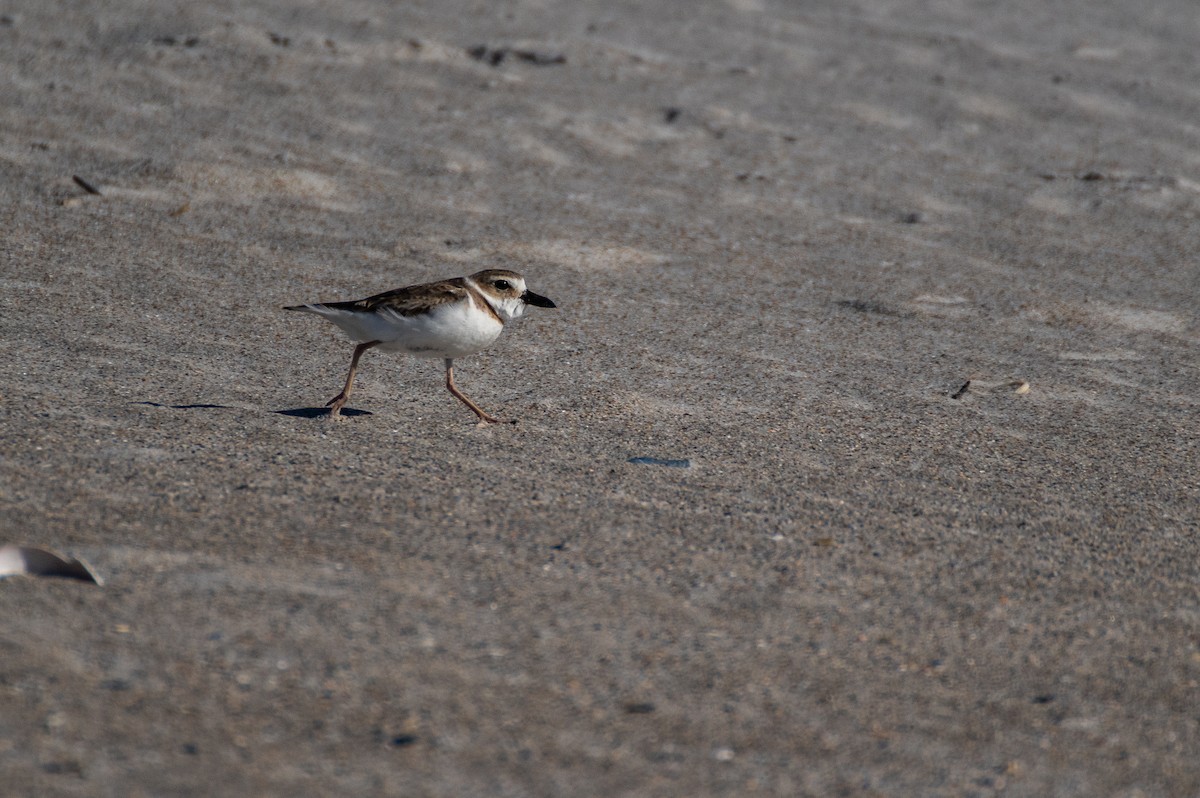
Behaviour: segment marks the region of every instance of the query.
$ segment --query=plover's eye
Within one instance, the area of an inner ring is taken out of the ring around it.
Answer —
[[[505,291],[511,289],[511,283],[508,281],[503,279],[499,279],[493,282],[494,287],[501,291]]]

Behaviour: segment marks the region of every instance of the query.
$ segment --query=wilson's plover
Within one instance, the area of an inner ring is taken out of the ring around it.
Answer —
[[[496,340],[507,322],[522,316],[527,305],[556,308],[552,300],[527,290],[523,276],[508,270],[488,269],[469,276],[401,288],[356,301],[304,304],[284,309],[314,313],[339,326],[356,344],[343,390],[327,404],[333,417],[338,417],[350,396],[359,361],[363,353],[372,348],[406,353],[420,357],[444,358],[446,371],[446,388],[478,416],[480,423],[501,423],[500,419],[489,415],[458,389],[454,381],[453,360],[483,350]]]

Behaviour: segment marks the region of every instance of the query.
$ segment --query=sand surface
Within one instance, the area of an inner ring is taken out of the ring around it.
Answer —
[[[44,545],[88,560],[106,584],[18,577],[0,581],[0,782],[12,796],[209,796],[1200,795],[1200,64],[1195,0],[956,0],[644,2],[16,2],[0,7],[0,542]],[[357,297],[492,266],[518,269],[560,308],[534,309],[489,351],[458,362],[458,384],[480,404],[521,424],[483,429],[443,388],[440,363],[368,352],[349,419],[331,424],[317,409],[340,388],[352,348],[332,326],[280,306]]]

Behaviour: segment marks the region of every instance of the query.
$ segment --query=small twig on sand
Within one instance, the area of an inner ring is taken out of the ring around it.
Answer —
[[[84,190],[88,193],[94,195],[101,195],[102,192],[86,180],[78,175],[73,175],[73,181]]]

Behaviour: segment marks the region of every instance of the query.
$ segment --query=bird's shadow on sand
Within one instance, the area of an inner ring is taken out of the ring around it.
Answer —
[[[150,401],[141,401],[131,403],[154,407],[178,410],[216,409],[245,410],[240,408],[217,404],[207,403],[181,404],[174,405]],[[302,407],[270,411],[276,414],[294,417],[311,419],[330,415],[329,407]],[[342,408],[341,416],[352,417],[374,415],[369,411],[361,410],[352,408]]]
[[[278,414],[292,417],[307,418],[315,418],[329,415],[330,411],[328,407],[304,407],[302,408],[297,408],[277,410],[272,412]],[[340,415],[348,417],[374,415],[369,411],[361,410],[350,408],[343,408]]]

